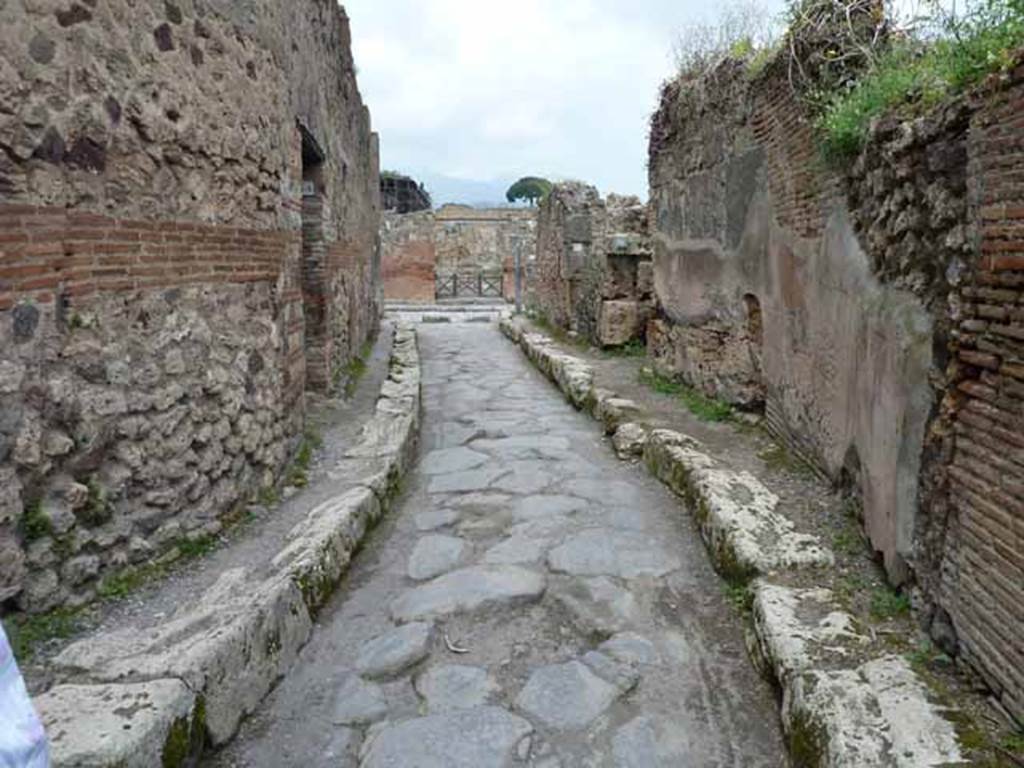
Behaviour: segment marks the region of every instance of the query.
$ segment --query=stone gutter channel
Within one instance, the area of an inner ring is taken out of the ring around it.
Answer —
[[[372,416],[334,471],[356,480],[355,487],[314,507],[293,529],[284,548],[275,556],[270,574],[257,577],[246,567],[226,571],[209,589],[162,624],[146,631],[124,630],[93,636],[70,645],[53,662],[58,683],[35,700],[50,738],[53,765],[127,768],[174,767],[190,764],[206,744],[218,747],[233,738],[243,718],[252,713],[281,677],[286,674],[313,631],[313,620],[343,579],[352,556],[369,529],[390,509],[401,479],[414,459],[420,424],[420,365],[415,330],[400,325],[395,332],[388,373]]]
[[[573,405],[602,422],[620,459],[642,459],[649,472],[678,494],[699,525],[704,542],[718,573],[731,582],[749,584],[753,596],[752,619],[746,642],[752,661],[781,691],[781,723],[795,764],[817,768],[919,768],[966,764],[953,725],[930,700],[928,688],[902,656],[880,652],[851,615],[843,611],[828,588],[800,589],[785,585],[787,574],[833,567],[833,554],[816,536],[800,533],[779,509],[779,498],[752,474],[723,468],[695,439],[678,432],[646,426],[638,404],[595,386],[593,368],[583,360],[564,353],[550,337],[532,332],[506,315],[498,324],[502,333],[520,347],[537,368],[554,381]]]

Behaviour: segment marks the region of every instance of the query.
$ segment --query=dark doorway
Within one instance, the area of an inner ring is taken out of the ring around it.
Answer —
[[[328,310],[327,299],[326,246],[324,234],[324,181],[323,177],[324,153],[308,129],[299,124],[302,141],[302,246],[301,273],[305,326],[307,388],[325,392],[330,380],[329,362],[330,357],[327,315]]]

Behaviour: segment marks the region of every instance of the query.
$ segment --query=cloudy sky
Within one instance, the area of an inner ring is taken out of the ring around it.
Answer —
[[[493,199],[493,191],[524,175],[582,179],[597,185],[603,191],[646,195],[646,124],[655,106],[659,84],[673,72],[673,42],[688,23],[707,22],[715,4],[697,0],[343,0],[351,21],[360,87],[381,137],[382,167],[412,174],[434,187],[436,204],[456,195]],[[452,179],[490,184],[460,184]]]

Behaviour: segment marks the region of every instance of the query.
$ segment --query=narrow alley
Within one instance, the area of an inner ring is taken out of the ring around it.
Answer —
[[[422,446],[405,493],[354,560],[346,581],[321,616],[295,667],[225,751],[208,759],[211,766],[417,766],[421,768],[483,768],[517,764],[542,767],[783,766],[785,758],[773,693],[745,658],[742,619],[728,604],[696,531],[679,500],[641,469],[618,461],[593,422],[578,412],[491,325],[421,325],[419,339],[424,374]]]

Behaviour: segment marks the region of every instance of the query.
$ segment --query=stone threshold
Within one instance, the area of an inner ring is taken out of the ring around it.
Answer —
[[[405,325],[396,328],[387,376],[372,415],[353,446],[331,472],[355,480],[355,486],[316,506],[293,528],[283,549],[275,556],[269,573],[258,575],[246,567],[228,570],[205,592],[166,621],[148,630],[120,630],[78,640],[52,661],[57,684],[34,700],[50,739],[53,765],[131,768],[193,765],[205,745],[221,746],[234,736],[243,718],[252,713],[296,659],[312,633],[314,619],[342,581],[352,557],[368,530],[390,509],[402,479],[414,459],[420,424],[420,367],[415,330]]]
[[[785,585],[787,575],[832,568],[833,554],[816,536],[800,533],[779,509],[779,498],[752,474],[723,468],[695,439],[674,430],[650,428],[638,404],[595,385],[592,365],[563,351],[555,341],[504,315],[498,327],[577,407],[602,423],[621,460],[641,458],[648,471],[679,495],[697,522],[714,567],[728,582],[748,585],[753,594],[752,624],[746,641],[752,662],[780,688],[782,725],[790,752],[797,764],[811,768],[922,768],[966,764],[953,724],[933,702],[928,688],[902,656],[872,653],[871,642],[852,616],[842,611],[830,589],[797,589]]]

